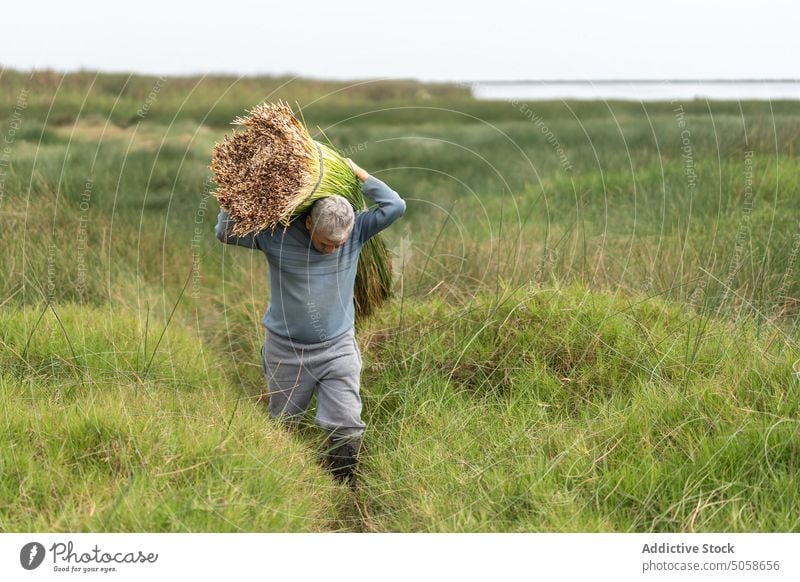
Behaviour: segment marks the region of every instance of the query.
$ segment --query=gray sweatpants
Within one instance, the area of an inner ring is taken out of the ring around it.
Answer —
[[[362,360],[353,327],[349,331],[331,340],[312,344],[303,344],[273,333],[267,330],[262,348],[262,369],[266,379],[269,395],[269,410],[272,418],[278,418],[292,422],[299,422],[309,406],[315,390],[317,391],[317,406],[315,423],[322,428],[334,439],[361,437],[365,429],[365,425],[360,418],[362,407],[359,391]]]

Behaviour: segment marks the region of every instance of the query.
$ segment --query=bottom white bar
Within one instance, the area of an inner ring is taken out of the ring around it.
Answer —
[[[170,576],[210,578],[255,575],[265,579],[316,580],[368,578],[382,581],[440,577],[463,580],[540,580],[588,577],[592,580],[750,580],[769,581],[800,580],[800,534],[90,534],[29,534],[0,534],[0,580],[141,580],[145,578],[163,579]]]

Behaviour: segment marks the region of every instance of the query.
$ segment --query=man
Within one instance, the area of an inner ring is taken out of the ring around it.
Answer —
[[[286,232],[279,226],[273,234],[267,231],[240,237],[231,234],[233,221],[223,209],[219,214],[215,234],[220,241],[259,250],[265,253],[269,265],[270,301],[262,322],[266,329],[262,355],[262,368],[267,381],[270,415],[296,426],[307,409],[316,389],[317,399],[316,424],[326,431],[328,438],[327,466],[338,480],[354,485],[359,450],[365,425],[360,418],[362,407],[359,391],[362,362],[360,351],[355,338],[353,290],[360,249],[367,240],[390,225],[405,213],[405,201],[383,182],[370,175],[348,158],[349,163],[360,181],[362,193],[378,204],[372,210],[355,212],[343,197],[333,196],[317,201],[307,215],[294,220]]]

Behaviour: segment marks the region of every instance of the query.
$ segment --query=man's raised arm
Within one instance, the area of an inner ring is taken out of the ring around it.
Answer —
[[[218,221],[215,227],[215,232],[217,239],[224,243],[237,245],[253,249],[260,249],[256,235],[252,233],[241,237],[234,235],[232,230],[235,223],[234,219],[230,217],[226,211],[221,209],[218,217]]]
[[[370,238],[387,227],[405,213],[406,203],[398,194],[382,181],[369,174],[353,162],[348,159],[353,166],[357,176],[362,182],[361,189],[364,194],[378,204],[378,206],[366,212],[359,213],[356,217],[358,223],[360,242],[364,243]]]

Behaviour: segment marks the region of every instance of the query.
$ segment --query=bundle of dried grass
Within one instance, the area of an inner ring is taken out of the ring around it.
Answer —
[[[263,103],[250,110],[248,116],[234,118],[233,124],[240,128],[214,146],[211,165],[218,187],[215,193],[220,205],[234,220],[233,234],[239,236],[274,228],[280,224],[287,226],[291,221],[307,211],[315,201],[326,196],[339,195],[347,199],[356,211],[367,207],[356,176],[344,157],[338,153],[331,143],[324,144],[314,140],[286,103]],[[361,250],[354,293],[357,318],[367,316],[391,295],[391,261],[385,244],[378,234],[369,240]]]
[[[245,129],[224,137],[223,143],[215,145],[211,164],[218,186],[216,195],[221,207],[227,211],[236,223],[232,232],[239,236],[273,227],[291,215],[302,200],[311,193],[319,176],[319,153],[314,141],[286,104],[281,102],[277,104],[261,104],[252,109],[249,116],[236,118],[232,123]]]

